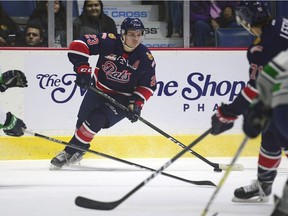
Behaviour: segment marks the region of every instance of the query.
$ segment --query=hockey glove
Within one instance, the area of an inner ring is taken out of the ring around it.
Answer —
[[[25,133],[23,133],[23,128],[26,129],[26,126],[24,122],[23,121],[12,114],[10,113],[12,112],[8,112],[6,115],[6,120],[4,124],[5,125],[1,125],[0,123],[0,128],[2,128],[5,134],[9,136],[21,136]]]
[[[127,118],[133,123],[137,121],[138,121],[139,118],[141,114],[141,112],[143,105],[143,101],[139,100],[132,99],[130,100],[129,101],[127,114]]]
[[[237,118],[237,115],[233,114],[230,110],[229,112],[229,108],[227,104],[223,104],[219,107],[218,107],[217,111],[212,117],[211,121],[212,125],[211,130],[211,134],[216,135],[217,135],[233,127],[234,123],[234,122]]]
[[[243,130],[246,135],[251,138],[256,138],[261,132],[268,124],[268,123],[271,118],[271,110],[264,105],[262,101],[258,100],[256,101],[255,101],[244,115]]]
[[[6,91],[6,89],[13,87],[27,87],[27,80],[25,75],[22,71],[16,70],[10,70],[0,75],[0,91],[2,92]]]
[[[74,67],[74,70],[77,74],[75,82],[79,87],[83,88],[87,88],[91,83],[91,79],[92,69],[89,64],[90,63],[81,63]]]

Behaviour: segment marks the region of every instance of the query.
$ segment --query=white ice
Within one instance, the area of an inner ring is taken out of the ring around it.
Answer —
[[[141,216],[199,216],[202,212],[214,191],[214,187],[194,185],[161,175],[157,175],[113,210],[106,211],[85,209],[74,205],[75,198],[79,195],[96,200],[108,202],[118,200],[124,196],[140,183],[149,177],[152,172],[132,166],[107,159],[83,159],[80,166],[76,165],[57,171],[49,171],[49,160],[41,160],[0,161],[0,216],[7,216],[103,216],[130,216],[134,215]],[[241,158],[236,162],[244,165],[244,171],[232,171],[214,199],[207,215],[228,216],[269,216],[273,209],[273,195],[270,200],[267,204],[240,204],[231,202],[235,188],[249,184],[256,177],[257,165],[257,158]],[[220,173],[214,172],[212,168],[198,158],[181,158],[163,171],[170,174],[191,180],[209,180],[218,185],[225,172]],[[273,186],[273,193],[281,196],[283,186],[288,175],[288,164],[284,158],[278,170],[278,174]],[[170,159],[125,159],[135,163],[140,164],[157,170]],[[208,158],[213,162],[228,164],[232,158]]]

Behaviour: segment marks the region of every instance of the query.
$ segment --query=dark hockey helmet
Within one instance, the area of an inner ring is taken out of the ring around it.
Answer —
[[[236,16],[237,22],[247,29],[248,25],[250,27],[259,24],[263,23],[271,19],[271,16],[269,8],[267,2],[263,1],[241,1],[239,5],[235,9]]]
[[[122,22],[121,27],[121,34],[126,34],[128,30],[137,30],[142,31],[142,35],[144,32],[144,26],[141,20],[137,18],[127,18]]]

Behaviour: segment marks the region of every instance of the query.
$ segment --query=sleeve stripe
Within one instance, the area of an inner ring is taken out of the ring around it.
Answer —
[[[257,89],[254,88],[250,85],[248,85],[248,86],[244,88],[241,92],[241,93],[245,99],[251,103],[254,98],[258,96],[259,93]]]
[[[84,56],[84,57],[88,58],[91,56],[88,54],[86,54],[82,52],[70,50],[69,49],[68,53],[73,54]]]
[[[73,52],[77,54],[88,56],[89,56],[90,52],[88,46],[83,41],[79,40],[76,40],[72,42],[69,47],[69,52]]]
[[[153,91],[149,88],[144,86],[139,86],[135,89],[134,94],[136,94],[146,101],[153,95]]]

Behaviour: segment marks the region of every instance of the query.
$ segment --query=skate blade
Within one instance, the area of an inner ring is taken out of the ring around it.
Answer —
[[[231,168],[232,171],[243,171],[244,169],[243,165],[241,164],[234,164]],[[230,165],[228,164],[219,164],[219,168],[223,170],[227,170]]]
[[[242,199],[235,197],[232,198],[232,202],[239,203],[267,203],[269,201],[269,197],[265,196],[267,197],[256,197],[248,199]]]
[[[50,164],[49,170],[53,171],[58,170],[62,169],[61,168],[61,167],[56,166],[52,164]]]

